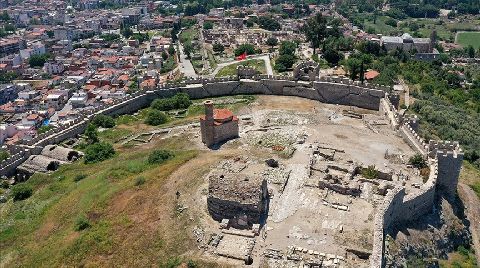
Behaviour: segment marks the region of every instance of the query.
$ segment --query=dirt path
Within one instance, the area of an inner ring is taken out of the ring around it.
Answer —
[[[480,261],[480,200],[476,194],[468,185],[459,182],[459,193],[461,197],[465,204],[467,217],[470,222],[470,230],[472,234],[473,245],[477,261]]]

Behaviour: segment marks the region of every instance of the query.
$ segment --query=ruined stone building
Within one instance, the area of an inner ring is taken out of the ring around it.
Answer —
[[[215,173],[209,176],[209,190],[207,202],[209,212],[214,219],[218,221],[225,219],[229,219],[233,225],[240,228],[250,226],[253,224],[260,223],[261,217],[266,212],[268,193],[266,180],[259,176],[250,176],[238,173],[234,174]]]
[[[211,147],[213,145],[239,136],[238,118],[228,109],[213,109],[213,101],[205,101],[204,105],[205,107],[205,115],[200,118],[201,132],[202,141],[207,147]]]
[[[21,181],[25,180],[31,176],[36,172],[40,172],[44,173],[54,171],[58,169],[61,164],[72,162],[78,159],[83,155],[81,152],[55,145],[48,145],[44,147],[39,155],[32,155],[23,163],[17,167],[17,179]]]

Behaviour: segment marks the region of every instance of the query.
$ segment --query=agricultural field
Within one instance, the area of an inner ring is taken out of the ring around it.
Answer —
[[[463,46],[463,47],[472,46],[476,49],[479,49],[480,47],[480,32],[458,32],[456,38],[456,43],[457,43]]]

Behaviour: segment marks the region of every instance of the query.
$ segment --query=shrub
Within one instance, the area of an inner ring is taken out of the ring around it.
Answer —
[[[248,55],[252,55],[255,54],[255,47],[251,44],[243,44],[237,47],[234,51],[235,56],[237,56],[241,55],[245,53]]]
[[[28,198],[32,195],[33,191],[32,187],[28,185],[24,184],[17,184],[12,187],[11,194],[13,197],[14,201],[18,201],[27,199]]]
[[[92,122],[95,126],[100,127],[107,128],[111,128],[115,126],[115,122],[113,118],[110,116],[109,116],[101,114],[96,116],[95,117]]]
[[[37,133],[40,134],[42,134],[52,129],[53,127],[49,125],[45,125],[43,126],[42,126],[37,129]]]
[[[148,163],[151,164],[160,164],[172,157],[175,156],[170,151],[162,150],[156,150],[151,153],[150,154],[148,158]]]
[[[192,103],[188,95],[184,93],[179,93],[174,96],[170,98],[157,99],[152,102],[151,107],[151,108],[162,111],[168,111],[174,109],[185,109],[189,107]]]
[[[137,186],[143,185],[145,182],[145,178],[143,177],[140,177],[136,178],[134,185]]]
[[[77,182],[82,180],[86,178],[88,176],[85,174],[77,174],[74,178],[74,182]]]
[[[409,158],[409,159],[408,163],[416,168],[421,169],[428,167],[427,161],[424,159],[422,155],[418,153]]]
[[[115,151],[112,145],[108,143],[104,142],[99,142],[101,143],[96,143],[88,146],[85,151],[85,155],[84,160],[86,164],[100,162],[110,158],[115,154]]]
[[[90,227],[91,227],[91,225],[88,219],[88,218],[83,215],[81,215],[76,219],[75,226],[75,230],[77,231],[81,231],[86,229]]]
[[[0,149],[0,162],[5,160],[9,158],[10,156],[8,152],[6,150]]]
[[[363,168],[361,173],[365,178],[370,179],[376,179],[378,176],[378,172],[375,167],[374,165],[371,165],[366,168]]]
[[[147,115],[145,122],[145,123],[150,125],[155,126],[165,123],[168,119],[165,113],[162,112],[157,110],[150,110]]]
[[[85,131],[86,140],[88,144],[93,144],[98,142],[99,141],[98,137],[98,133],[96,127],[91,123],[89,123]]]
[[[1,179],[0,182],[0,188],[4,189],[8,189],[10,186],[10,185],[7,180]]]

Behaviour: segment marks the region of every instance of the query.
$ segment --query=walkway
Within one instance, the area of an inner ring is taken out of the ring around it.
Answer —
[[[178,41],[177,42],[179,51],[180,61],[179,63],[180,67],[180,72],[181,72],[187,77],[197,78],[198,77],[192,64],[185,54],[184,51],[183,45]]]

